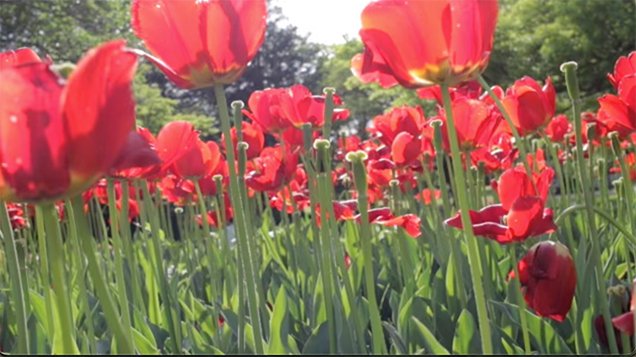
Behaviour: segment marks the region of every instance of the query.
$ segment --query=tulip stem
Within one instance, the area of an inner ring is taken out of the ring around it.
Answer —
[[[123,252],[123,245],[120,233],[120,223],[116,206],[116,197],[114,183],[112,178],[108,178],[107,182],[108,208],[111,230],[111,235],[115,259],[115,272],[117,283],[119,304],[120,306],[120,315],[122,319],[123,326],[126,330],[127,335],[132,336],[132,331],[129,306],[124,273]]]
[[[582,129],[582,122],[579,105],[580,103],[580,96],[576,71],[577,66],[575,62],[567,62],[561,65],[561,70],[565,75],[567,91],[571,101],[574,120],[574,128],[576,139],[576,161],[578,170],[579,178],[581,182],[586,209],[588,224],[592,246],[592,258],[595,263],[595,274],[597,286],[597,293],[605,326],[611,353],[616,355],[618,352],[616,338],[611,320],[610,311],[604,286],[603,269],[599,244],[594,213],[593,192],[587,172],[586,165],[583,154]]]
[[[515,293],[515,297],[517,301],[518,311],[520,319],[523,339],[524,345],[524,350],[527,355],[531,354],[531,349],[529,333],[527,321],[526,311],[526,304],[523,297],[521,293],[520,277],[518,267],[518,263],[514,246],[511,246],[510,251],[510,256],[512,261],[513,269],[515,276],[513,280],[514,287]]]
[[[262,327],[259,309],[259,303],[258,284],[255,276],[256,272],[250,245],[254,243],[250,238],[247,233],[245,212],[237,175],[234,148],[231,138],[230,129],[230,121],[228,107],[223,85],[218,83],[214,85],[214,91],[220,118],[221,126],[225,142],[226,151],[230,180],[230,198],[232,206],[234,209],[234,222],[237,229],[237,236],[239,256],[239,264],[243,264],[243,269],[246,277],[248,304],[248,308],[252,321],[252,326],[254,334],[254,343],[257,354],[264,354],[264,349],[262,335]],[[239,282],[244,281],[243,277],[239,277]]]
[[[466,183],[461,161],[461,154],[457,137],[457,133],[452,111],[451,101],[449,88],[447,83],[440,84],[448,127],[447,131],[449,136],[455,185],[455,193],[459,204],[461,220],[464,233],[466,239],[469,263],[472,282],[475,294],[475,300],[477,311],[479,329],[483,354],[493,354],[491,331],[482,279],[482,273],[478,250],[479,250],[477,238],[473,234],[471,221],[469,215],[469,203],[467,197]]]
[[[20,271],[20,264],[12,228],[6,205],[2,203],[0,215],[0,224],[2,237],[7,258],[7,263],[12,284],[11,288],[16,306],[17,330],[17,346],[16,353],[21,354],[30,354],[28,322],[29,308],[29,300],[25,295],[24,283]]]
[[[71,205],[67,206],[69,218],[70,226],[77,231],[77,235],[80,239],[80,246],[87,261],[88,273],[90,274],[96,293],[101,305],[106,322],[113,334],[117,342],[118,352],[125,354],[135,352],[129,336],[124,333],[124,328],[121,324],[114,302],[109,292],[109,288],[103,276],[96,258],[96,250],[93,238],[89,233],[87,223],[83,213],[83,204],[82,199],[80,196],[70,199]]]
[[[44,225],[46,229],[48,247],[51,275],[57,313],[56,316],[59,322],[57,333],[61,335],[61,349],[55,348],[55,341],[53,344],[53,353],[76,354],[80,354],[75,339],[75,327],[70,304],[71,302],[65,274],[65,266],[64,249],[60,229],[56,207],[52,204],[42,204],[42,209]]]
[[[367,175],[364,160],[366,155],[364,152],[348,153],[347,159],[352,162],[355,184],[358,195],[358,209],[360,213],[360,227],[359,236],[363,257],[365,285],[369,307],[369,312],[371,324],[373,347],[373,354],[387,354],[386,350],[379,309],[376,296],[376,286],[373,268],[372,233],[370,227],[368,207],[368,190]]]

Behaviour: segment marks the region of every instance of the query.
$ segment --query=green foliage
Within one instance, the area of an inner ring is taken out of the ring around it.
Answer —
[[[617,58],[628,53],[636,48],[636,39],[633,34],[636,27],[636,3],[632,0],[579,0],[557,1],[531,0],[501,0],[500,5],[500,13],[495,38],[495,43],[490,63],[485,75],[489,82],[509,86],[513,81],[526,75],[542,80],[549,76],[553,77],[557,91],[561,92],[566,88],[559,69],[561,63],[574,60],[579,63],[578,74],[583,96],[594,97],[600,93],[610,91],[611,87],[606,78],[606,73],[611,72]],[[595,105],[595,100],[585,102],[589,108]]]

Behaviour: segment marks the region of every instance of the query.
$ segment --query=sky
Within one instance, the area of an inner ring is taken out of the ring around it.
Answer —
[[[274,3],[281,7],[284,15],[286,16],[291,24],[297,27],[300,34],[309,34],[309,40],[313,42],[328,44],[337,44],[345,42],[344,36],[351,38],[357,38],[360,27],[360,15],[363,9],[371,0],[274,0]]]

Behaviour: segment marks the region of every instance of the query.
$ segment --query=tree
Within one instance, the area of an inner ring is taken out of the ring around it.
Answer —
[[[595,99],[599,93],[610,91],[611,87],[606,78],[606,73],[611,72],[617,58],[636,49],[636,2],[632,0],[578,0],[556,1],[534,0],[500,0],[500,14],[495,37],[495,44],[490,63],[485,75],[489,82],[507,85],[527,74],[537,79],[543,79],[547,76],[553,77],[557,91],[562,92],[566,89],[559,67],[561,63],[574,60],[579,63],[578,72],[580,86],[584,96],[590,99],[586,106],[595,107]]]

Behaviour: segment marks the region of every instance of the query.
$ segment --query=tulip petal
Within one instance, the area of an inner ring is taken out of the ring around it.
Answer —
[[[114,40],[101,45],[91,50],[81,59],[76,68],[71,74],[62,94],[62,100],[64,104],[64,119],[66,123],[67,134],[70,140],[69,152],[74,153],[70,157],[70,167],[73,179],[79,183],[93,177],[97,177],[110,169],[126,144],[129,132],[134,130],[135,118],[135,105],[132,88],[132,80],[137,66],[137,56],[127,51],[123,40]]]

